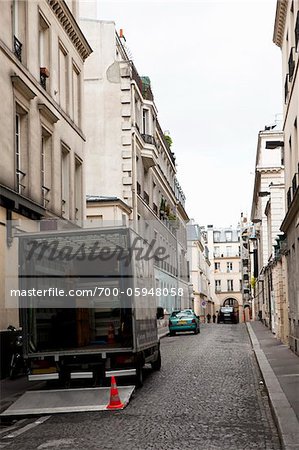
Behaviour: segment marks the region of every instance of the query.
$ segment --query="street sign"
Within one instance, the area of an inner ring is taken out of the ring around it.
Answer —
[[[203,300],[201,303],[201,306],[204,308],[206,308],[206,301]]]

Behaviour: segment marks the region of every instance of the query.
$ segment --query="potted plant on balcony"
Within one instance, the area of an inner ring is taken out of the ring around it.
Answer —
[[[165,200],[162,196],[160,204],[159,213],[160,219],[164,219],[163,218],[166,214],[165,210],[166,204],[166,198]]]
[[[171,212],[168,216],[168,219],[172,228],[175,230],[179,228],[179,222],[177,217],[176,214],[172,213]]]
[[[50,74],[49,70],[45,67],[41,67],[40,70],[40,75],[46,77],[47,79],[50,75]]]

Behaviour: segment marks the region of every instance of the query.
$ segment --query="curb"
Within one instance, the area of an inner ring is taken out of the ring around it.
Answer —
[[[279,382],[271,366],[270,365],[264,352],[261,348],[258,340],[252,328],[250,323],[246,322],[247,330],[249,334],[251,342],[268,394],[270,403],[281,441],[283,450],[299,450],[299,423],[296,415],[283,391]]]

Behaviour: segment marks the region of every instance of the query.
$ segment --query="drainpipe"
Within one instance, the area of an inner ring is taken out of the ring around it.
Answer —
[[[138,229],[137,198],[137,193],[136,189],[137,181],[137,176],[136,153],[136,136],[134,128],[135,126],[135,87],[133,83],[131,83],[131,118],[132,124],[131,122],[132,138],[132,211],[133,229],[138,233]]]

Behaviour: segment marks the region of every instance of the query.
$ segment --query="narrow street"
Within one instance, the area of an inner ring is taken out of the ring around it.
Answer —
[[[118,412],[85,413],[57,415],[13,438],[7,438],[3,432],[0,448],[19,450],[50,449],[129,449],[155,449],[160,450],[173,449],[229,449],[233,450],[256,449],[279,449],[280,445],[277,432],[271,414],[266,393],[260,382],[260,376],[245,325],[206,325],[202,326],[201,333],[197,335],[186,334],[162,339],[162,351],[163,365],[159,373],[146,370],[146,377],[143,388],[137,391],[126,409]]]

